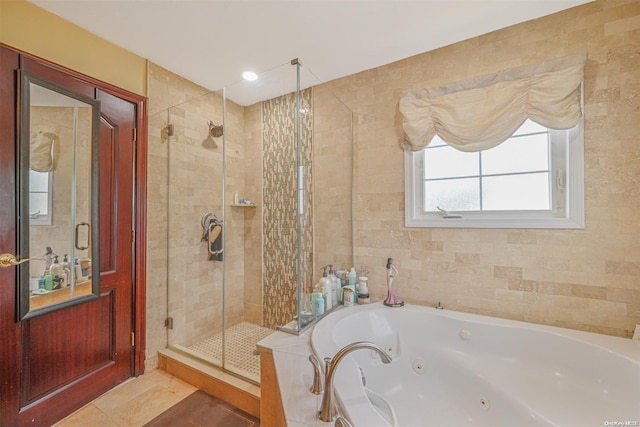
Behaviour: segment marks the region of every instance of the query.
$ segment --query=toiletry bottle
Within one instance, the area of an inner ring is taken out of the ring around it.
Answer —
[[[331,289],[332,282],[329,278],[327,272],[329,265],[322,267],[323,274],[320,280],[320,287],[322,295],[324,299],[325,305],[325,312],[332,308]]]
[[[63,269],[63,276],[65,280],[66,284],[66,286],[69,286],[71,282],[71,279],[70,264],[68,260],[68,254],[64,254],[64,258],[62,263],[61,264],[61,265]]]
[[[370,298],[368,288],[368,278],[365,276],[360,276],[359,278],[358,291],[358,304],[367,304],[370,302]]]
[[[339,274],[338,271],[335,271],[334,276],[334,282],[336,286],[336,299],[338,304],[342,304],[343,303],[342,284],[340,280]]]
[[[77,258],[76,257],[74,267],[75,279],[75,283],[81,282],[83,279],[82,269],[79,263],[79,259]]]
[[[343,303],[345,307],[351,307],[354,305],[355,295],[354,297],[354,292],[350,285],[348,285],[343,288]]]
[[[338,293],[339,285],[339,281],[337,278],[333,269],[330,269],[329,279],[331,280],[331,290],[332,306],[335,306],[339,304]]]
[[[325,301],[321,293],[317,295],[315,301],[314,299],[315,315],[318,317],[324,315],[325,303]]]
[[[45,277],[45,289],[51,291],[49,290],[53,290],[53,277],[51,274],[47,274]]]
[[[62,277],[63,273],[63,268],[61,264],[60,265],[58,260],[59,258],[56,254],[54,257],[54,261],[50,268],[50,273],[54,278],[57,276]]]
[[[315,301],[317,297],[317,292],[313,291],[311,294],[311,309],[313,316],[316,316],[316,308]]]
[[[351,267],[350,271],[348,275],[348,280],[349,286],[350,286],[354,293],[354,304],[356,304],[357,298],[357,285],[356,272],[354,267]]]

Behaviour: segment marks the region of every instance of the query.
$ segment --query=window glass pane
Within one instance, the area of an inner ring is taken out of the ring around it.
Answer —
[[[519,135],[534,133],[543,132],[547,132],[547,128],[532,121],[527,119],[519,129],[513,134],[514,136]]]
[[[444,178],[466,176],[477,176],[479,173],[479,168],[478,153],[468,153],[457,150],[449,146],[444,146],[425,150],[425,179],[431,179]]]
[[[48,180],[49,178],[49,172],[38,172],[31,170],[29,172],[29,190],[33,192],[48,192],[49,188]]]
[[[549,173],[537,173],[535,174],[529,174],[506,176],[491,177],[483,178],[483,210],[550,210],[549,181]]]
[[[438,135],[435,135],[434,137],[428,145],[428,147],[435,147],[440,146],[447,145],[445,141],[441,139]]]
[[[549,171],[549,165],[548,142],[547,133],[513,138],[491,149],[482,152],[482,169],[483,175],[500,174],[520,172],[543,171]]]
[[[425,181],[425,211],[437,211],[437,206],[449,211],[459,211],[480,210],[479,178],[466,178],[464,179],[457,179],[433,181]]]
[[[40,216],[48,214],[48,193],[30,193],[30,197],[29,214],[32,215],[38,212]]]

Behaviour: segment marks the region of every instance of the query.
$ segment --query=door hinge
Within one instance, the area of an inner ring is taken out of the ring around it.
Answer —
[[[134,347],[135,345],[135,332],[131,332],[131,346]]]
[[[137,140],[137,128],[133,128],[133,137],[132,141],[136,142]]]
[[[132,236],[132,244],[135,244],[136,239],[135,230],[132,230],[131,234]]]
[[[168,317],[167,319],[166,317],[164,324],[165,328],[169,329],[173,329],[173,319],[172,317]]]

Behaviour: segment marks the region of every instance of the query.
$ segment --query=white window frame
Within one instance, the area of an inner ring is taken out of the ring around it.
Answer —
[[[549,211],[480,211],[448,212],[454,216],[460,215],[461,218],[445,218],[441,212],[427,212],[423,210],[424,202],[424,156],[421,151],[405,151],[405,227],[462,228],[522,228],[545,229],[584,229],[584,122],[582,118],[576,127],[567,131],[551,131],[554,138],[566,138],[567,146],[566,177],[557,176],[557,168],[553,168],[552,182],[566,187],[565,208],[564,212],[559,214],[553,210]]]

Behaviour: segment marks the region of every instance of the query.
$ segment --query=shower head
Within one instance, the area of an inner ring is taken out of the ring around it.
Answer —
[[[210,120],[208,121],[209,129],[209,136],[213,138],[221,137],[223,134],[223,125],[217,125]]]

